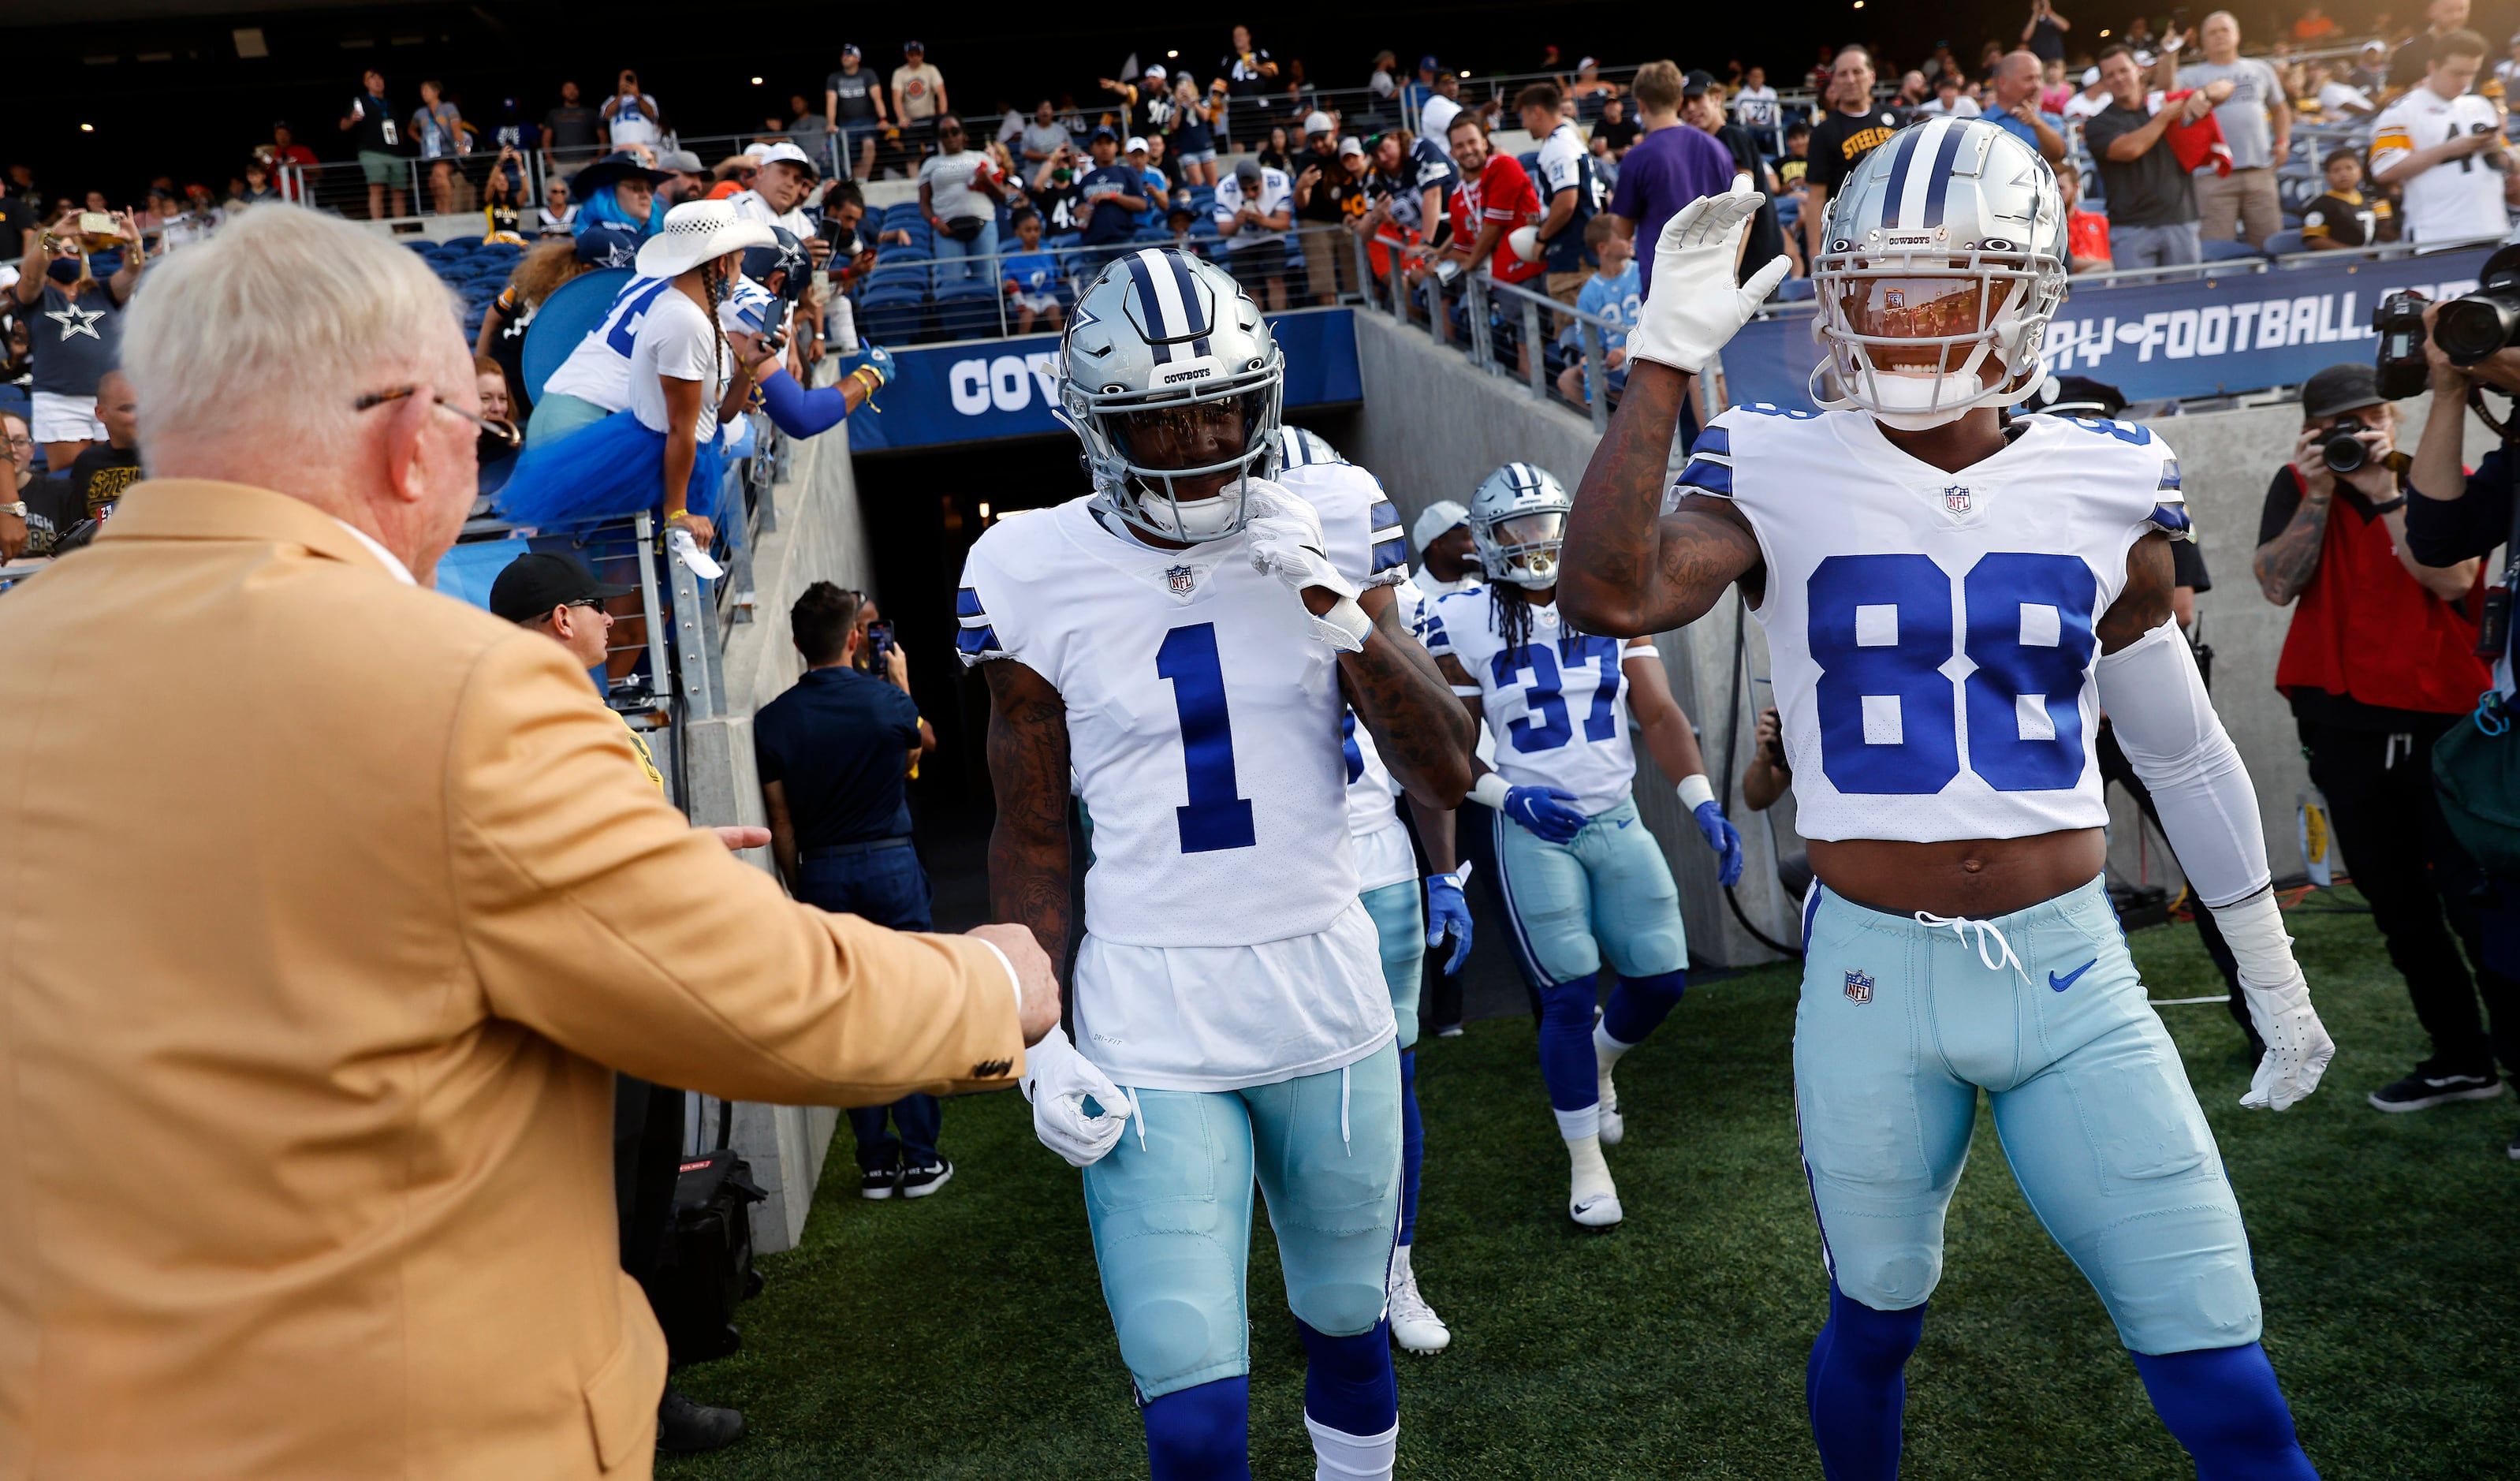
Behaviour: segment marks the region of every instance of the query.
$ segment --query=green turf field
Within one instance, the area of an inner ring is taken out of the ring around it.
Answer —
[[[1826,1295],[1793,1138],[1788,1061],[1795,976],[1780,966],[1702,985],[1619,1072],[1628,1140],[1610,1152],[1628,1218],[1605,1234],[1578,1230],[1564,1217],[1565,1162],[1536,1076],[1532,1024],[1503,1019],[1419,1048],[1428,1146],[1418,1249],[1421,1287],[1456,1333],[1448,1353],[1400,1356],[1403,1477],[1819,1477],[1804,1419],[1803,1364]],[[2520,1169],[2503,1154],[2520,1110],[2513,1099],[2384,1116],[2362,1098],[2418,1058],[2422,1041],[2366,916],[2322,913],[2357,898],[2343,890],[2294,912],[2301,956],[2340,1053],[2319,1095],[2280,1117],[2235,1107],[2247,1076],[2237,1032],[2218,1006],[2164,1009],[2228,1163],[2251,1228],[2272,1353],[2312,1458],[2330,1481],[2508,1475],[2520,1357],[2520,1286],[2512,1256]],[[945,1146],[960,1170],[946,1191],[917,1203],[860,1201],[844,1128],[802,1248],[764,1261],[768,1291],[744,1308],[742,1352],[678,1377],[694,1397],[745,1410],[750,1437],[720,1457],[661,1465],[664,1477],[1114,1477],[1146,1474],[1141,1432],[1095,1277],[1075,1174],[1032,1140],[1024,1103],[1006,1094],[950,1104]],[[1907,1475],[1921,1478],[2175,1478],[2193,1474],[2158,1424],[2096,1299],[2025,1209],[1983,1114],[1974,1156],[1950,1215],[1946,1275],[1910,1371]],[[1265,1224],[1252,1256],[1254,1475],[1309,1478],[1313,1464],[1300,1420],[1301,1360]],[[2191,929],[2182,925],[2138,933],[2134,949],[2157,999],[2220,990]]]

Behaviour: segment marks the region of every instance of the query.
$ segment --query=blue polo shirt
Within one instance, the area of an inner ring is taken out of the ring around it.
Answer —
[[[2008,112],[1990,107],[1978,116],[1984,121],[1991,123],[2017,137],[2035,153],[2039,152],[2040,146],[2037,132],[2026,122]]]
[[[912,826],[906,799],[907,753],[919,744],[918,710],[910,696],[884,680],[843,666],[809,669],[794,686],[758,710],[753,725],[759,781],[782,783],[800,850],[908,835]]]

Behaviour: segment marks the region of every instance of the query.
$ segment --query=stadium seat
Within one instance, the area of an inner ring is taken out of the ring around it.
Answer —
[[[926,315],[925,294],[916,290],[893,289],[889,290],[870,290],[861,299],[856,311],[860,333],[868,340],[879,342],[907,342],[918,338],[923,331]]]
[[[2266,255],[2279,256],[2307,250],[2303,233],[2296,228],[2272,234],[2267,238],[2263,248]]]
[[[2223,261],[2259,256],[2259,250],[2244,242],[2235,241],[2206,241],[2201,244],[2202,260],[2208,262]]]

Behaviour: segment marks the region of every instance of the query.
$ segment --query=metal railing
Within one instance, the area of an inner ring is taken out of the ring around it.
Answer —
[[[1623,340],[1629,327],[1618,321],[1577,309],[1521,286],[1497,282],[1485,268],[1446,277],[1421,269],[1425,248],[1387,237],[1356,240],[1360,284],[1372,288],[1365,302],[1404,325],[1423,325],[1437,344],[1458,344],[1473,365],[1493,375],[1523,381],[1533,399],[1553,402],[1586,415],[1597,432],[1605,431],[1617,391],[1611,379],[1621,374],[1605,364],[1611,337]],[[1390,271],[1376,278],[1368,251],[1373,245],[1387,248]],[[1558,375],[1550,374],[1551,349],[1562,352]],[[1453,315],[1457,306],[1461,315],[1458,339]],[[1570,395],[1564,381],[1581,388]]]

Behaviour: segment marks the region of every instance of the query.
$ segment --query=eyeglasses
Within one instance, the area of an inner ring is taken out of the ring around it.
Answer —
[[[499,439],[507,447],[512,449],[521,445],[521,434],[512,423],[479,415],[452,404],[442,393],[431,390],[427,392],[435,406],[474,424],[486,433]],[[363,394],[352,404],[354,410],[363,412],[390,402],[406,399],[422,393],[425,387],[407,384],[382,391]]]

